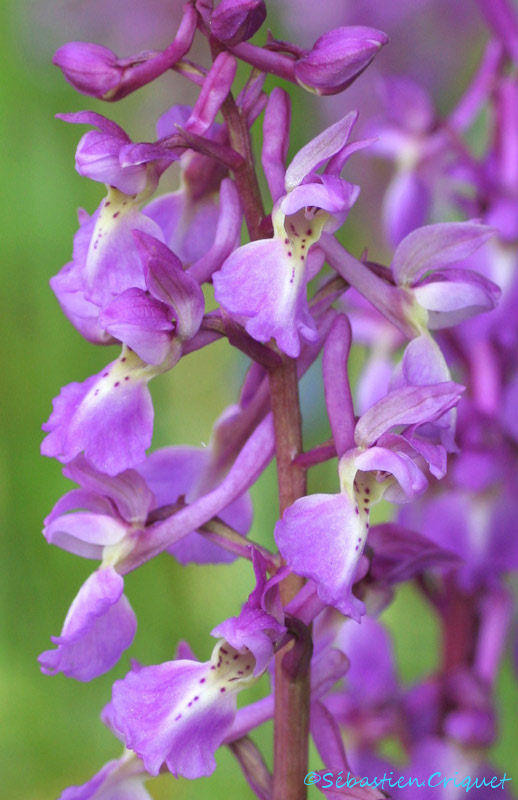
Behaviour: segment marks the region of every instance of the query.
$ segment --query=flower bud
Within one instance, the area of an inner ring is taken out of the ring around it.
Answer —
[[[339,27],[325,34],[317,40],[311,51],[298,60],[295,65],[295,75],[299,84],[320,95],[330,95],[340,92],[352,83],[370,63],[380,48],[389,41],[386,34],[375,29],[361,26]]]
[[[117,56],[110,50],[100,45],[84,42],[69,42],[58,49],[53,58],[53,63],[61,69],[66,80],[79,92],[95,97],[102,98],[105,94],[119,85],[121,78],[121,70],[117,63]]]
[[[264,0],[223,0],[211,16],[211,33],[219,40],[231,47],[251,38],[263,23],[266,17],[266,9]]]

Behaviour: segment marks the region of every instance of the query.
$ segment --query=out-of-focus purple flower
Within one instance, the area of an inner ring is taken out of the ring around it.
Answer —
[[[191,4],[187,3],[184,7],[184,13],[175,40],[162,52],[144,52],[132,57],[120,59],[110,50],[97,44],[82,42],[70,42],[57,49],[52,62],[61,69],[66,80],[79,92],[98,98],[111,101],[118,100],[158,77],[184,56],[191,46],[197,23],[197,15]]]
[[[469,257],[494,234],[493,229],[476,222],[461,223],[443,223],[422,227],[412,232],[401,241],[395,251],[392,263],[392,271],[397,285],[407,290],[421,309],[425,309],[427,326],[434,329],[452,326],[474,315],[494,308],[501,292],[497,286],[478,273],[454,266]],[[412,309],[407,314],[415,316],[414,322],[419,326],[419,311]]]
[[[337,28],[325,34],[318,39],[311,50],[296,61],[294,69],[296,80],[303,86],[321,95],[330,95],[343,91],[366,69],[383,45],[389,41],[386,34],[373,28],[358,26]]]
[[[72,786],[65,790],[58,800],[151,800],[151,797],[143,785],[145,780],[149,778],[141,761],[132,753],[126,751],[121,758],[109,762],[95,775],[86,783],[81,786]]]
[[[123,578],[111,567],[103,567],[91,575],[83,585],[71,606],[64,623],[60,636],[51,638],[57,649],[43,652],[38,658],[43,672],[47,674],[62,672],[67,676],[83,681],[88,681],[109,670],[119,659],[122,652],[130,646],[136,632],[136,617],[123,592]]]
[[[436,115],[430,97],[423,87],[407,77],[391,76],[383,79],[381,86],[385,110],[384,120],[372,121],[368,127],[369,134],[377,137],[371,152],[394,161],[396,170],[387,190],[383,202],[383,221],[387,238],[392,245],[397,245],[404,237],[427,221],[432,199],[432,191],[443,172],[449,153],[444,133],[435,131]]]
[[[345,679],[343,688],[326,699],[326,705],[338,723],[350,729],[357,747],[368,747],[395,733],[398,728],[401,715],[401,702],[402,692],[399,687],[395,668],[392,644],[385,628],[378,622],[364,615],[361,625],[345,625],[340,628],[337,642],[340,649],[348,655],[350,666]],[[372,660],[372,652],[376,652],[376,658]]]
[[[252,37],[261,26],[266,18],[266,8],[264,0],[222,0],[212,14],[210,18],[210,28],[213,35],[228,46],[233,46]]]
[[[358,195],[358,189],[338,177],[347,153],[347,142],[357,114],[351,113],[314,139],[297,154],[285,172],[284,188],[287,193],[276,201],[272,215],[274,234],[273,239],[254,241],[237,249],[225,262],[221,270],[214,275],[215,296],[222,306],[240,319],[244,318],[247,332],[258,341],[265,342],[275,337],[279,348],[294,358],[300,354],[300,336],[309,342],[317,339],[316,325],[309,312],[305,295],[307,282],[320,265],[308,251],[319,238],[323,229],[335,230],[343,221]],[[274,94],[267,109],[267,124],[271,114],[280,114],[286,128],[290,121]],[[272,186],[272,195],[278,191],[279,159],[283,152],[272,152],[268,155],[276,161],[266,173],[276,177]],[[329,170],[320,175],[315,171],[327,161]]]
[[[399,518],[402,524],[424,533],[441,547],[450,550],[462,558],[465,563],[455,571],[457,582],[468,591],[477,586],[492,585],[500,574],[518,568],[518,548],[515,536],[508,535],[514,530],[517,510],[517,491],[511,480],[503,493],[493,499],[480,493],[476,496],[467,489],[450,487],[447,493],[435,493],[400,511]]]

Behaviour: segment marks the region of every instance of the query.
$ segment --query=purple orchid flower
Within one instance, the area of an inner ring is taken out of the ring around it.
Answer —
[[[146,769],[152,775],[157,775],[164,762],[172,773],[192,779],[211,774],[215,768],[214,752],[224,741],[231,729],[236,713],[236,694],[252,684],[265,669],[273,651],[273,646],[285,628],[267,611],[270,592],[264,578],[264,565],[256,561],[258,583],[239,617],[227,621],[213,630],[213,635],[229,634],[230,642],[222,638],[216,645],[209,661],[202,663],[188,659],[175,660],[160,665],[140,668],[114,684],[111,707],[113,724],[126,743],[143,761]],[[271,643],[265,647],[266,638],[271,637]]]
[[[82,456],[78,456],[63,469],[64,475],[79,484],[81,488],[70,491],[61,498],[45,520],[44,534],[48,542],[83,557],[102,560],[103,565],[115,565],[119,557],[128,549],[128,540],[134,532],[140,531],[144,526],[149,512],[156,507],[155,495],[142,476],[134,470],[127,470],[111,477],[98,471]]]
[[[292,161],[284,175],[284,195],[279,197],[279,177],[284,147],[276,152],[268,150],[262,159],[270,163],[271,189],[275,204],[272,216],[274,235],[272,239],[256,241],[238,248],[225,262],[221,270],[214,275],[215,296],[225,309],[240,319],[244,317],[247,332],[258,341],[265,342],[275,338],[280,349],[294,358],[300,354],[300,336],[307,341],[316,341],[317,335],[316,326],[307,306],[306,285],[317,265],[310,248],[319,238],[323,229],[336,229],[343,221],[358,195],[358,189],[339,178],[341,167],[350,150],[346,145],[357,114],[351,113],[306,145]],[[276,90],[267,106],[265,125],[270,126],[277,117],[287,138],[287,105],[281,90]],[[320,175],[315,170],[328,161],[327,171]]]
[[[432,329],[449,327],[481,312],[493,309],[500,295],[500,288],[478,273],[455,266],[458,262],[467,259],[494,234],[494,230],[476,222],[444,223],[422,227],[406,236],[396,248],[392,263],[392,272],[397,285],[406,290],[414,299],[413,308],[408,311],[409,318],[419,327],[419,309],[425,310],[426,325]]]
[[[203,294],[196,280],[183,270],[181,263],[174,253],[159,240],[140,231],[133,232],[144,267],[144,274],[147,292],[137,288],[129,289],[117,296],[101,313],[100,322],[110,334],[133,349],[143,360],[153,365],[159,365],[170,360],[174,363],[175,357],[174,352],[179,343],[192,339],[200,327],[204,310]]]
[[[131,143],[131,139],[120,126],[103,116],[92,111],[81,111],[76,113],[58,114],[58,118],[71,123],[91,125],[97,127],[98,131],[90,131],[81,138],[76,151],[76,169],[80,175],[116,188],[120,192],[128,196],[141,195],[145,192],[150,193],[156,188],[160,171],[159,165],[153,162],[125,166],[121,165],[120,157],[121,149]]]
[[[81,681],[88,681],[111,669],[132,642],[136,631],[136,617],[127,599],[123,594],[123,579],[112,566],[102,567],[91,575],[83,585],[71,606],[64,623],[60,636],[51,638],[57,649],[43,652],[38,658],[43,672],[50,675],[60,672]]]
[[[287,509],[275,529],[275,538],[280,552],[294,571],[315,581],[321,599],[358,620],[364,610],[363,603],[352,595],[352,586],[368,532],[370,507],[384,496],[394,502],[404,502],[423,492],[427,486],[427,479],[416,462],[427,456],[426,451],[400,435],[389,432],[394,426],[419,426],[439,417],[457,402],[462,388],[450,382],[424,386],[405,387],[391,392],[364,413],[355,425],[347,376],[346,365],[350,344],[350,330],[345,316],[335,320],[324,349],[324,378],[328,411],[339,461],[340,493],[336,495],[317,494],[301,498]]]
[[[150,446],[153,426],[153,407],[147,384],[152,377],[162,371],[164,367],[153,367],[146,364],[128,348],[123,348],[121,356],[97,375],[91,377],[82,383],[73,383],[63,388],[53,404],[53,411],[48,420],[42,427],[48,434],[41,446],[42,454],[57,458],[64,463],[71,461],[82,451],[96,468],[109,475],[114,475],[143,461],[146,449]]]
[[[79,215],[80,227],[74,238],[73,260],[49,281],[65,314],[76,328],[89,340],[97,344],[108,344],[114,341],[99,323],[99,311],[120,294],[130,288],[146,290],[144,273],[138,249],[133,237],[133,230],[141,231],[162,240],[163,236],[159,226],[138,210],[138,201],[125,195],[114,189],[109,189],[108,194],[91,218],[82,210]]]
[[[171,368],[181,356],[183,342],[192,338],[198,330],[203,316],[204,304],[203,294],[196,280],[184,272],[177,257],[157,239],[142,232],[133,232],[144,266],[142,270],[148,292],[136,287],[125,290],[106,306],[99,319],[102,326],[114,337],[125,343],[120,357],[98,375],[87,379],[83,384],[71,384],[64,388],[54,404],[54,412],[43,427],[50,434],[41,446],[43,454],[56,457],[66,463],[83,450],[93,465],[111,476],[142,461],[152,438],[153,410],[147,384],[151,378]]]

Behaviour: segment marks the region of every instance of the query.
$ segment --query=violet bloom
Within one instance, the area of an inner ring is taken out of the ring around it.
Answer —
[[[432,192],[444,172],[448,160],[451,156],[448,145],[448,140],[443,131],[436,129],[436,113],[431,99],[425,89],[409,78],[400,76],[390,76],[381,83],[382,95],[385,108],[384,120],[375,121],[368,126],[369,134],[378,137],[371,152],[394,161],[395,173],[387,189],[383,202],[383,222],[387,239],[394,247],[413,230],[426,222],[432,203]]]
[[[123,594],[123,579],[112,566],[102,567],[91,575],[83,585],[71,606],[64,623],[60,636],[51,638],[57,649],[43,652],[38,658],[43,672],[47,674],[62,672],[67,676],[82,681],[88,681],[112,668],[119,659],[122,652],[131,645],[136,631],[136,617],[127,599]]]
[[[301,498],[287,509],[275,529],[275,538],[280,551],[292,570],[315,581],[321,601],[336,607],[343,613],[358,620],[364,610],[363,603],[352,594],[352,588],[367,535],[370,507],[384,497],[393,502],[405,502],[423,492],[427,486],[427,480],[418,464],[435,458],[435,449],[431,457],[414,434],[416,428],[441,416],[458,401],[462,388],[451,382],[398,388],[368,409],[355,424],[345,366],[350,346],[350,330],[344,317],[335,320],[324,349],[324,376],[327,406],[339,461],[340,493],[335,495],[317,494]],[[395,426],[404,428],[402,434],[390,432]],[[407,439],[404,431],[409,428],[413,438]]]
[[[322,265],[310,250],[324,229],[335,230],[344,220],[358,195],[358,188],[339,178],[339,173],[348,152],[347,142],[357,114],[351,113],[306,145],[295,157],[285,172],[281,190],[279,176],[282,167],[283,146],[276,150],[268,145],[266,170],[275,204],[272,215],[274,234],[272,239],[255,241],[240,247],[225,262],[221,270],[214,275],[215,296],[224,308],[239,319],[244,319],[247,332],[258,341],[267,342],[273,337],[281,350],[291,357],[298,357],[301,348],[300,337],[311,342],[318,338],[316,326],[307,306],[306,287],[308,281]],[[279,91],[272,93],[264,120],[267,127],[277,120],[280,128],[277,135],[286,139],[289,124],[285,96]],[[326,162],[330,162],[322,175],[315,171]],[[279,191],[287,192],[279,197]]]
[[[236,694],[252,684],[265,669],[273,651],[273,645],[280,637],[284,628],[269,612],[269,587],[264,580],[263,564],[256,562],[258,584],[239,617],[227,621],[213,631],[216,636],[221,630],[229,634],[230,642],[224,639],[217,643],[209,661],[202,663],[185,658],[131,671],[123,680],[114,682],[111,708],[111,718],[115,729],[123,737],[125,744],[143,760],[146,770],[156,776],[164,762],[172,773],[192,779],[211,774],[215,768],[214,752],[224,741],[231,729],[236,713]],[[265,648],[267,638],[271,644]],[[273,592],[277,588],[274,579]]]
[[[81,786],[73,786],[64,790],[58,800],[151,800],[151,796],[144,787],[144,781],[149,778],[142,763],[133,753],[125,751],[121,758],[109,762],[95,775],[86,783]]]

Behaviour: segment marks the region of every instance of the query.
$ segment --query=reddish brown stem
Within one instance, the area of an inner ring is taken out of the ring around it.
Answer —
[[[274,779],[272,800],[304,800],[306,793],[304,778],[307,772],[307,758],[309,727],[309,666],[297,672],[287,668],[286,647],[276,655],[274,730]],[[296,362],[292,359],[286,359],[281,366],[271,370],[269,374],[270,388],[275,434],[280,513],[306,493],[306,476],[305,469],[293,461],[302,451],[302,433]],[[284,605],[290,601],[303,585],[303,579],[292,573],[281,584],[281,595]],[[293,648],[293,641],[287,648]]]
[[[274,728],[274,768],[272,800],[306,800],[304,778],[307,772],[310,692],[308,659],[298,656],[301,649],[294,638],[276,657]],[[302,451],[302,431],[296,360],[283,357],[280,363],[268,365],[271,402],[275,431],[280,513],[306,493],[306,469],[293,461]],[[233,169],[235,181],[241,200],[250,237],[254,240],[272,235],[271,224],[265,217],[259,186],[256,175],[248,126],[230,93],[221,108],[228,129],[231,147],[243,157],[243,164]],[[292,573],[279,586],[284,606],[296,595],[305,581]],[[301,659],[301,669],[294,669],[293,662]],[[311,635],[308,629],[307,634],[311,646]],[[218,49],[213,42],[213,53]]]

